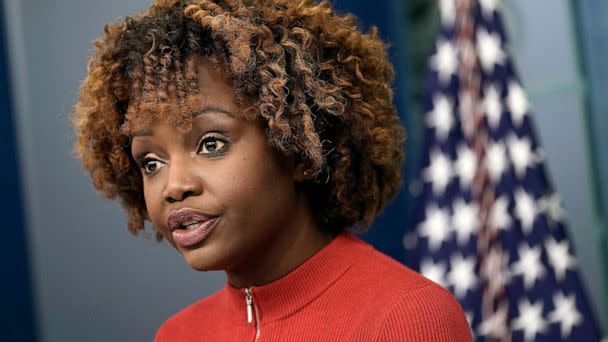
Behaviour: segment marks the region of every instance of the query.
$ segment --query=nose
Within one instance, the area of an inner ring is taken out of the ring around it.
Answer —
[[[163,198],[169,203],[180,202],[191,196],[197,196],[201,194],[203,190],[201,180],[197,175],[195,162],[188,157],[175,159],[170,163],[165,186],[163,193]]]

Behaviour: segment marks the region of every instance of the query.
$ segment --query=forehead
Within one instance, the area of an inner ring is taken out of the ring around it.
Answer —
[[[197,68],[198,82],[198,89],[203,98],[209,101],[219,101],[230,102],[230,100],[234,100],[234,96],[235,92],[233,86],[229,83],[227,74],[225,68],[221,65],[212,62],[206,59],[201,59]]]
[[[197,87],[186,93],[179,94],[176,86],[169,85],[166,90],[160,90],[168,92],[167,101],[161,101],[155,95],[159,90],[151,90],[134,99],[126,114],[124,123],[121,129],[123,133],[131,136],[156,124],[161,123],[171,124],[182,129],[188,130],[191,125],[191,121],[193,117],[210,112],[223,113],[228,113],[235,118],[244,118],[244,111],[237,103],[234,87],[229,82],[224,68],[216,63],[202,59],[197,62]]]

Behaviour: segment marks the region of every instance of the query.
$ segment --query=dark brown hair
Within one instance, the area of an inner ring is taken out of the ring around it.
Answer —
[[[90,174],[95,188],[108,198],[119,197],[127,214],[129,230],[134,234],[142,230],[147,216],[141,175],[128,150],[129,135],[137,124],[161,116],[176,125],[187,125],[197,105],[197,61],[203,56],[222,64],[248,119],[258,119],[264,123],[269,144],[279,151],[294,153],[309,166],[315,178],[301,185],[310,200],[317,221],[323,229],[334,233],[350,225],[364,231],[395,195],[401,183],[400,168],[403,161],[404,132],[392,101],[393,69],[386,57],[386,48],[374,27],[366,35],[360,32],[352,15],[339,16],[327,2],[278,0],[158,0],[145,12],[105,26],[105,34],[94,42],[95,49],[88,63],[88,73],[82,84],[73,119],[77,137],[75,150]]]

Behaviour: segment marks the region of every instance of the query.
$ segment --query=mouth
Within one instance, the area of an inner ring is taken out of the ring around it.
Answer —
[[[200,221],[196,220],[194,221],[186,222],[182,224],[180,228],[176,228],[179,229],[192,230],[198,227],[199,225],[208,221]]]
[[[186,208],[175,211],[172,211],[168,217],[167,222],[167,226],[171,229],[171,234],[176,245],[183,247],[189,247],[198,244],[208,236],[215,227],[218,217],[211,216],[196,210]]]

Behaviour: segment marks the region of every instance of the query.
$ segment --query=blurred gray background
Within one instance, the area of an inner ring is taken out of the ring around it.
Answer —
[[[151,341],[157,327],[171,314],[220,288],[226,280],[222,272],[199,273],[191,270],[178,254],[165,243],[157,244],[152,236],[135,238],[127,232],[124,215],[118,204],[101,199],[93,190],[89,177],[80,170],[79,161],[72,155],[73,135],[69,121],[71,109],[77,98],[79,85],[86,73],[86,63],[94,39],[101,35],[104,23],[143,10],[149,6],[149,0],[59,0],[53,1],[5,0],[3,4],[6,16],[9,58],[11,63],[15,113],[27,228],[36,316],[41,341]],[[567,0],[506,1],[505,15],[515,61],[534,108],[536,126],[548,157],[548,171],[563,199],[570,223],[569,227],[577,249],[583,277],[600,317],[608,317],[608,312],[604,306],[606,286],[602,281],[603,267],[599,239],[603,223],[598,215],[594,189],[598,185],[592,168],[585,91],[573,19],[573,8]]]
[[[157,244],[152,237],[137,238],[127,233],[124,215],[119,205],[100,198],[92,188],[89,177],[80,170],[80,162],[71,153],[74,138],[69,121],[71,109],[77,98],[79,86],[85,75],[87,59],[92,50],[92,41],[102,34],[104,23],[146,9],[151,1],[139,0],[76,1],[72,0],[50,1],[6,1],[10,47],[16,102],[18,137],[22,168],[35,307],[41,341],[150,341],[159,325],[172,313],[223,286],[225,279],[223,273],[216,272],[203,274],[192,271],[182,258],[165,243]]]

